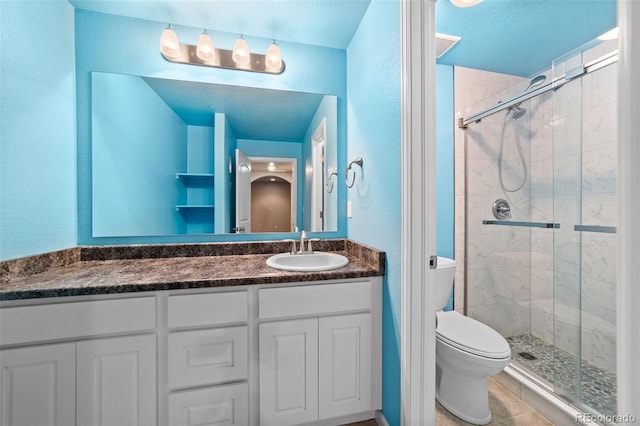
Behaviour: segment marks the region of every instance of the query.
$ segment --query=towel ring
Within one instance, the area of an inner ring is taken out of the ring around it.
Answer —
[[[337,171],[331,170],[329,170],[329,178],[328,176],[329,183],[326,184],[326,189],[327,193],[332,193],[333,190],[335,186],[332,177],[338,175]]]
[[[348,166],[345,174],[345,178],[346,184],[348,188],[352,188],[353,187],[355,183],[356,176],[355,169],[353,173],[353,178],[349,184],[349,172],[354,164],[358,165],[362,168],[363,163],[363,159],[361,158],[357,158],[357,159],[350,162]]]

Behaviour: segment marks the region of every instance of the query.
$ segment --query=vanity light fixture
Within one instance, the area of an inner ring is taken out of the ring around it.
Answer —
[[[458,7],[470,7],[478,4],[482,2],[484,0],[450,0],[450,2],[454,5]]]
[[[163,30],[160,41],[160,50],[165,57],[172,58],[177,58],[180,54],[180,45],[176,34],[169,23],[168,27]]]
[[[232,58],[235,63],[242,66],[247,66],[250,62],[250,53],[247,42],[244,39],[242,35],[236,40],[233,49]]]
[[[282,66],[282,60],[280,51],[279,47],[273,39],[273,43],[268,47],[266,55],[266,68],[272,70],[279,70]]]
[[[196,54],[201,60],[206,61],[215,59],[215,50],[213,42],[210,37],[207,33],[206,28],[199,37],[196,48]]]
[[[211,38],[205,29],[198,39],[197,45],[179,43],[176,33],[170,25],[163,31],[160,42],[160,52],[167,61],[177,63],[256,72],[275,74],[281,74],[285,68],[285,64],[282,59],[279,46],[273,41],[264,55],[251,53],[247,43],[242,34],[236,41],[232,50],[215,48]]]

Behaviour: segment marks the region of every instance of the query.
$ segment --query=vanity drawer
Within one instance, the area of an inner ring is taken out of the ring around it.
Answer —
[[[168,362],[169,368],[168,381],[171,388],[194,386],[227,382],[247,379],[248,373],[248,326],[243,326],[235,327],[190,331],[170,332],[168,339]]]
[[[179,295],[173,295],[168,297],[168,324],[169,328],[188,327],[227,324],[243,322],[247,322],[248,316],[248,299],[247,290],[243,291],[214,293]]]
[[[248,383],[240,383],[208,388],[171,393],[168,398],[168,423],[172,426],[220,425],[228,425],[243,426],[249,424]]]
[[[270,319],[297,316],[307,316],[345,312],[370,310],[372,306],[371,293],[372,282],[368,281],[320,285],[307,285],[290,287],[270,288],[260,288],[259,293],[259,319]]]
[[[84,337],[156,329],[156,297],[137,297],[130,298],[76,302],[2,308],[0,312],[0,344],[5,345],[43,341]]]

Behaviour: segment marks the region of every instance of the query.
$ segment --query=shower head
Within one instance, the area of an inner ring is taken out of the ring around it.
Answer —
[[[517,104],[509,109],[509,111],[512,115],[512,119],[518,119],[525,115],[526,109],[520,107],[521,102]],[[543,83],[546,79],[545,75],[541,74],[533,78],[530,82],[528,86],[523,93],[527,92],[531,89]]]
[[[527,87],[524,92],[526,93],[527,92],[531,89],[541,84],[546,80],[546,76],[542,74],[540,74],[532,79]]]
[[[518,119],[525,115],[527,109],[516,106],[512,108],[511,107],[510,111],[512,114],[512,118],[514,119]]]

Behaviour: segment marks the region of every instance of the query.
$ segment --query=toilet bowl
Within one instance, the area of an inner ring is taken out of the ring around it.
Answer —
[[[436,399],[443,407],[456,416],[470,423],[485,425],[491,421],[491,412],[489,408],[487,378],[498,373],[508,365],[511,355],[509,344],[500,334],[485,324],[454,311],[444,312],[439,310],[436,314]],[[455,260],[438,257],[436,264],[436,309],[442,309],[447,305],[455,274]]]
[[[437,313],[436,345],[436,362],[437,368],[436,399],[446,409],[458,417],[470,423],[484,425],[492,420],[488,400],[487,378],[501,371],[509,364],[511,353],[508,343],[499,333],[482,323],[453,311]]]

